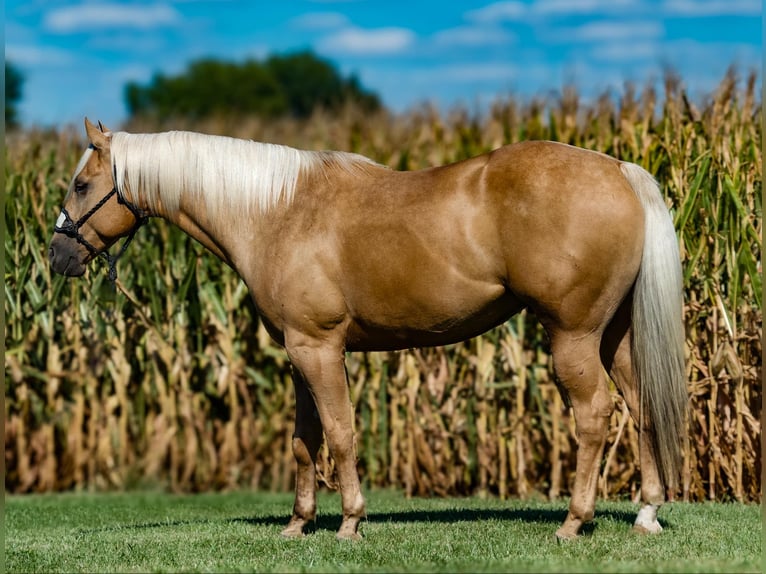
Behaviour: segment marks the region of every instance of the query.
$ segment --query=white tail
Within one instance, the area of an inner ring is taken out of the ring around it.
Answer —
[[[660,474],[666,487],[673,489],[677,488],[682,461],[681,444],[686,431],[685,423],[688,395],[685,378],[683,308],[683,282],[678,243],[673,224],[657,183],[653,177],[641,167],[631,163],[621,163],[621,170],[635,192],[643,207],[645,216],[645,237],[641,267],[635,284],[632,314],[632,360],[640,391],[641,432],[652,431],[655,456]]]

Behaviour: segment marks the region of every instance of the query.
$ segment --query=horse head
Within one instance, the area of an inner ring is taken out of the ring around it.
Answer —
[[[146,219],[145,213],[126,201],[116,187],[110,148],[112,134],[99,122],[98,128],[86,118],[85,127],[89,144],[78,164],[69,186],[61,212],[55,224],[53,237],[49,249],[49,261],[54,272],[69,276],[83,276],[88,263],[100,255],[104,256],[110,264],[110,278],[116,278],[115,264],[135,232]],[[129,237],[117,256],[109,255],[108,250],[118,239],[125,236]]]

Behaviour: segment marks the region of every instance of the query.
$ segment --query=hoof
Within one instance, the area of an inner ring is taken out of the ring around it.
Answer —
[[[350,519],[343,522],[336,536],[337,540],[343,540],[358,541],[362,540],[362,536],[358,533],[359,520]]]
[[[357,532],[346,533],[338,532],[336,535],[337,540],[348,541],[354,541],[354,542],[362,540],[362,536]]]
[[[579,537],[578,533],[564,528],[560,528],[556,531],[555,536],[559,543],[575,540]]]
[[[662,532],[663,528],[656,520],[653,524],[636,524],[632,527],[632,531],[638,534],[645,535],[658,534]]]
[[[662,527],[657,520],[657,510],[658,506],[649,504],[647,504],[640,510],[633,526],[633,531],[642,534],[657,534],[662,531]]]
[[[556,537],[559,542],[566,540],[574,540],[578,538],[581,527],[585,521],[579,518],[575,518],[570,512],[566,519],[555,533]]]
[[[281,535],[286,538],[300,538],[305,537],[304,528],[308,523],[308,521],[301,519],[293,518],[283,530],[282,529]]]

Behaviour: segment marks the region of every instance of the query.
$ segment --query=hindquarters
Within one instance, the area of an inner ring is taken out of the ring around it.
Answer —
[[[614,403],[603,370],[603,364],[618,356],[605,342],[615,336],[616,314],[628,323],[621,336],[628,332],[631,319],[630,306],[636,281],[640,277],[646,242],[646,210],[630,182],[623,173],[620,162],[607,156],[563,145],[538,142],[509,149],[492,168],[493,185],[505,185],[505,191],[497,196],[503,207],[505,220],[500,226],[504,234],[509,288],[537,314],[549,334],[556,374],[571,403],[577,427],[578,445],[576,473],[569,513],[557,536],[567,538],[577,535],[582,525],[593,517],[600,465]],[[620,368],[632,373],[631,355],[619,354]]]
[[[495,151],[486,169],[486,187],[493,190],[500,238],[506,264],[508,288],[533,309],[552,335],[557,331],[601,333],[634,284],[640,268],[644,238],[644,213],[638,198],[620,170],[620,162],[606,155],[552,142],[526,142]]]

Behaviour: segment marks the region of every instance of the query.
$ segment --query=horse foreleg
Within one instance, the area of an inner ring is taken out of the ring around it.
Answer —
[[[330,450],[335,461],[342,501],[343,519],[337,535],[338,539],[359,539],[358,526],[361,519],[365,514],[365,503],[361,491],[358,473],[356,467],[356,455],[353,430],[353,412],[346,377],[343,348],[339,345],[329,344],[326,340],[319,341],[303,334],[286,334],[286,347],[292,363],[301,373],[314,399]]]
[[[288,525],[282,532],[283,536],[292,537],[303,536],[305,527],[316,518],[316,460],[322,441],[322,427],[314,400],[303,377],[298,369],[294,369],[292,373],[295,391],[296,411],[295,431],[292,441],[292,447],[297,466],[295,502],[292,516]]]
[[[600,363],[598,339],[592,334],[578,337],[565,333],[560,333],[552,337],[553,356],[556,373],[570,397],[575,417],[578,441],[577,459],[575,480],[568,515],[556,534],[559,539],[576,538],[583,523],[591,521],[594,515],[599,469],[608,430],[608,422],[614,407]]]
[[[639,452],[641,475],[641,496],[643,505],[639,512],[634,525],[634,530],[643,533],[658,533],[663,530],[657,519],[657,511],[665,499],[664,487],[659,472],[652,444],[653,440],[653,429],[647,420],[641,421],[639,395],[631,359],[630,340],[631,334],[629,326],[630,318],[630,299],[623,304],[605,333],[601,347],[602,362],[627,404],[631,416],[640,430],[639,437]]]

